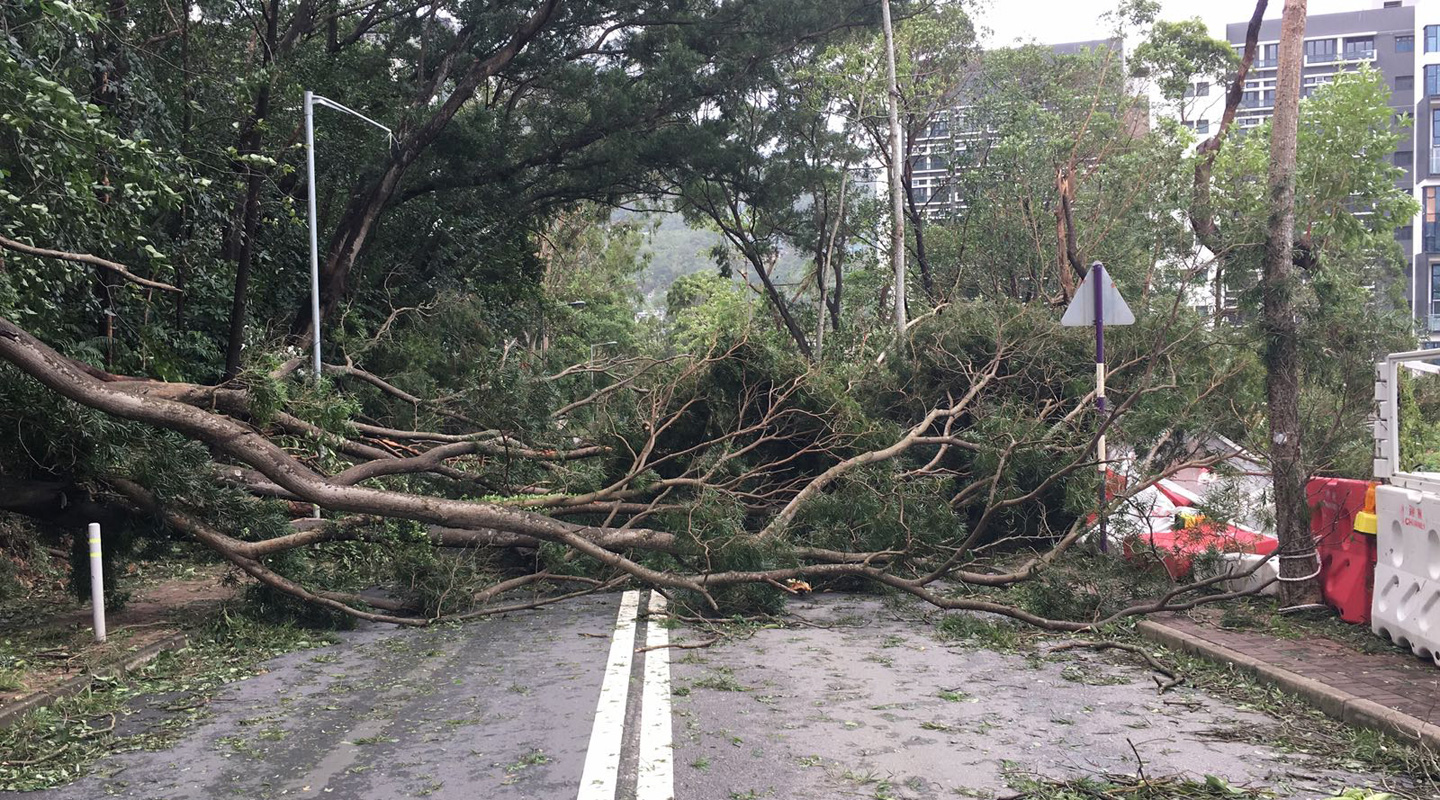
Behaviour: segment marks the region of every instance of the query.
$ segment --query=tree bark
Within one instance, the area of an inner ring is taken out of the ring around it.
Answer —
[[[243,159],[236,164],[245,178],[245,190],[241,200],[239,240],[235,258],[235,273],[224,376],[227,380],[236,376],[240,370],[248,310],[248,287],[255,254],[255,241],[259,233],[261,196],[265,175],[264,171],[252,161]],[[264,121],[268,117],[272,91],[271,80],[258,88],[250,118],[246,122],[238,150],[241,157],[259,154],[263,139]],[[273,21],[279,9],[274,9],[269,17],[272,21],[267,33],[270,41],[274,42],[275,28]],[[274,47],[266,47],[266,53],[271,52]]]
[[[920,206],[915,201],[913,195],[913,175],[909,163],[908,152],[902,174],[903,180],[902,196],[905,200],[907,212],[910,220],[915,242],[914,252],[917,269],[926,298],[933,303],[937,300],[935,287],[925,244],[924,231],[925,219]]]
[[[892,207],[891,246],[894,277],[893,287],[894,313],[897,336],[903,339],[907,326],[906,285],[904,223],[904,204],[902,178],[904,153],[902,147],[902,136],[898,110],[899,103],[894,34],[889,0],[882,0],[881,7],[887,65],[887,95],[890,163],[889,168],[890,191]]]
[[[1270,456],[1274,485],[1282,602],[1289,606],[1318,603],[1321,599],[1317,580],[1304,578],[1315,572],[1317,557],[1309,526],[1299,420],[1299,386],[1298,319],[1292,292],[1293,268],[1295,181],[1300,77],[1303,67],[1303,44],[1307,0],[1286,0],[1282,20],[1268,183],[1270,201],[1262,280],[1266,381],[1271,448]]]

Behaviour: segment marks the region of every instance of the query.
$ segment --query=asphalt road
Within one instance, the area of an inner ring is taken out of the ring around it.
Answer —
[[[734,800],[738,798],[931,798],[1004,794],[1016,774],[1075,776],[1135,772],[1138,752],[1148,775],[1217,775],[1232,783],[1266,787],[1281,797],[1322,797],[1335,787],[1374,785],[1374,776],[1322,770],[1306,758],[1232,740],[1216,732],[1273,721],[1185,687],[1159,697],[1147,671],[1085,654],[1061,661],[954,645],[874,599],[824,594],[791,606],[812,625],[768,630],[700,649],[643,649],[708,638],[700,632],[646,623],[648,591],[593,598],[455,627],[408,631],[379,626],[343,635],[338,646],[279,657],[264,674],[233,685],[213,703],[214,714],[168,751],[118,754],[69,787],[31,795],[46,800],[91,800],[96,797],[159,798],[499,798]]]

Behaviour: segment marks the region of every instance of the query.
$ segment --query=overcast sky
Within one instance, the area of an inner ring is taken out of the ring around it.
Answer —
[[[992,34],[984,40],[991,46],[1009,45],[1017,39],[1050,44],[1104,38],[1110,28],[1097,20],[1099,16],[1115,7],[1116,0],[979,0],[971,12],[979,26],[991,28]],[[1161,18],[1172,20],[1199,17],[1209,25],[1213,34],[1222,39],[1226,23],[1247,21],[1255,8],[1254,0],[1162,0]],[[1373,6],[1371,0],[1309,0],[1309,14],[1318,14],[1365,9]],[[1267,17],[1279,18],[1283,5],[1282,0],[1270,0]]]

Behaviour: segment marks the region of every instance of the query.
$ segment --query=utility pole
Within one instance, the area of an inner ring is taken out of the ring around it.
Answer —
[[[882,0],[881,5],[886,56],[889,134],[889,176],[892,222],[891,241],[894,282],[893,289],[897,337],[903,339],[907,325],[905,247],[903,214],[904,206],[902,175],[904,164],[901,127],[899,121],[899,99],[894,36],[889,0]]]
[[[1281,600],[1288,608],[1319,603],[1321,598],[1318,580],[1319,562],[1309,524],[1299,415],[1300,369],[1297,311],[1293,296],[1293,265],[1295,182],[1300,80],[1303,69],[1303,43],[1307,10],[1307,0],[1285,0],[1279,44],[1275,107],[1272,121],[1268,186],[1270,202],[1262,277],[1264,356],[1270,440],[1270,458],[1274,487]]]

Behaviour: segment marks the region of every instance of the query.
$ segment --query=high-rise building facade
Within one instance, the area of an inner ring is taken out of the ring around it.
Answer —
[[[1440,190],[1440,0],[1416,0],[1413,5],[1414,23],[1412,59],[1414,90],[1411,94],[1416,158],[1409,172],[1412,176],[1416,199],[1420,204],[1420,211],[1412,227],[1415,233],[1410,250],[1413,267],[1411,290],[1412,303],[1427,335],[1427,346],[1440,346],[1440,217],[1437,213],[1437,194]]]
[[[964,208],[966,201],[956,182],[958,170],[964,169],[967,151],[981,146],[994,134],[966,113],[970,108],[965,90],[961,89],[954,105],[935,114],[929,125],[915,134],[909,148],[910,159],[908,179],[911,199],[919,213],[927,219],[941,219],[957,216]],[[1119,42],[1112,38],[1047,45],[1043,46],[1056,58],[1119,47]],[[1114,69],[1115,76],[1123,76],[1123,53],[1116,52],[1121,60]],[[1137,122],[1143,126],[1146,120]]]
[[[1403,171],[1399,184],[1414,194],[1422,209],[1412,224],[1398,229],[1396,237],[1409,259],[1405,293],[1430,347],[1440,345],[1440,219],[1437,215],[1437,194],[1440,190],[1440,0],[1374,0],[1368,6],[1352,11],[1307,16],[1301,93],[1306,96],[1338,75],[1368,66],[1379,71],[1392,92],[1390,103],[1406,134],[1391,157]],[[1257,126],[1273,114],[1280,19],[1264,20],[1258,36],[1258,49],[1235,120],[1240,131]],[[1187,123],[1199,132],[1218,123],[1223,104],[1223,89],[1205,87],[1216,101],[1193,104]],[[1237,22],[1226,25],[1226,39],[1242,53],[1248,23]]]

